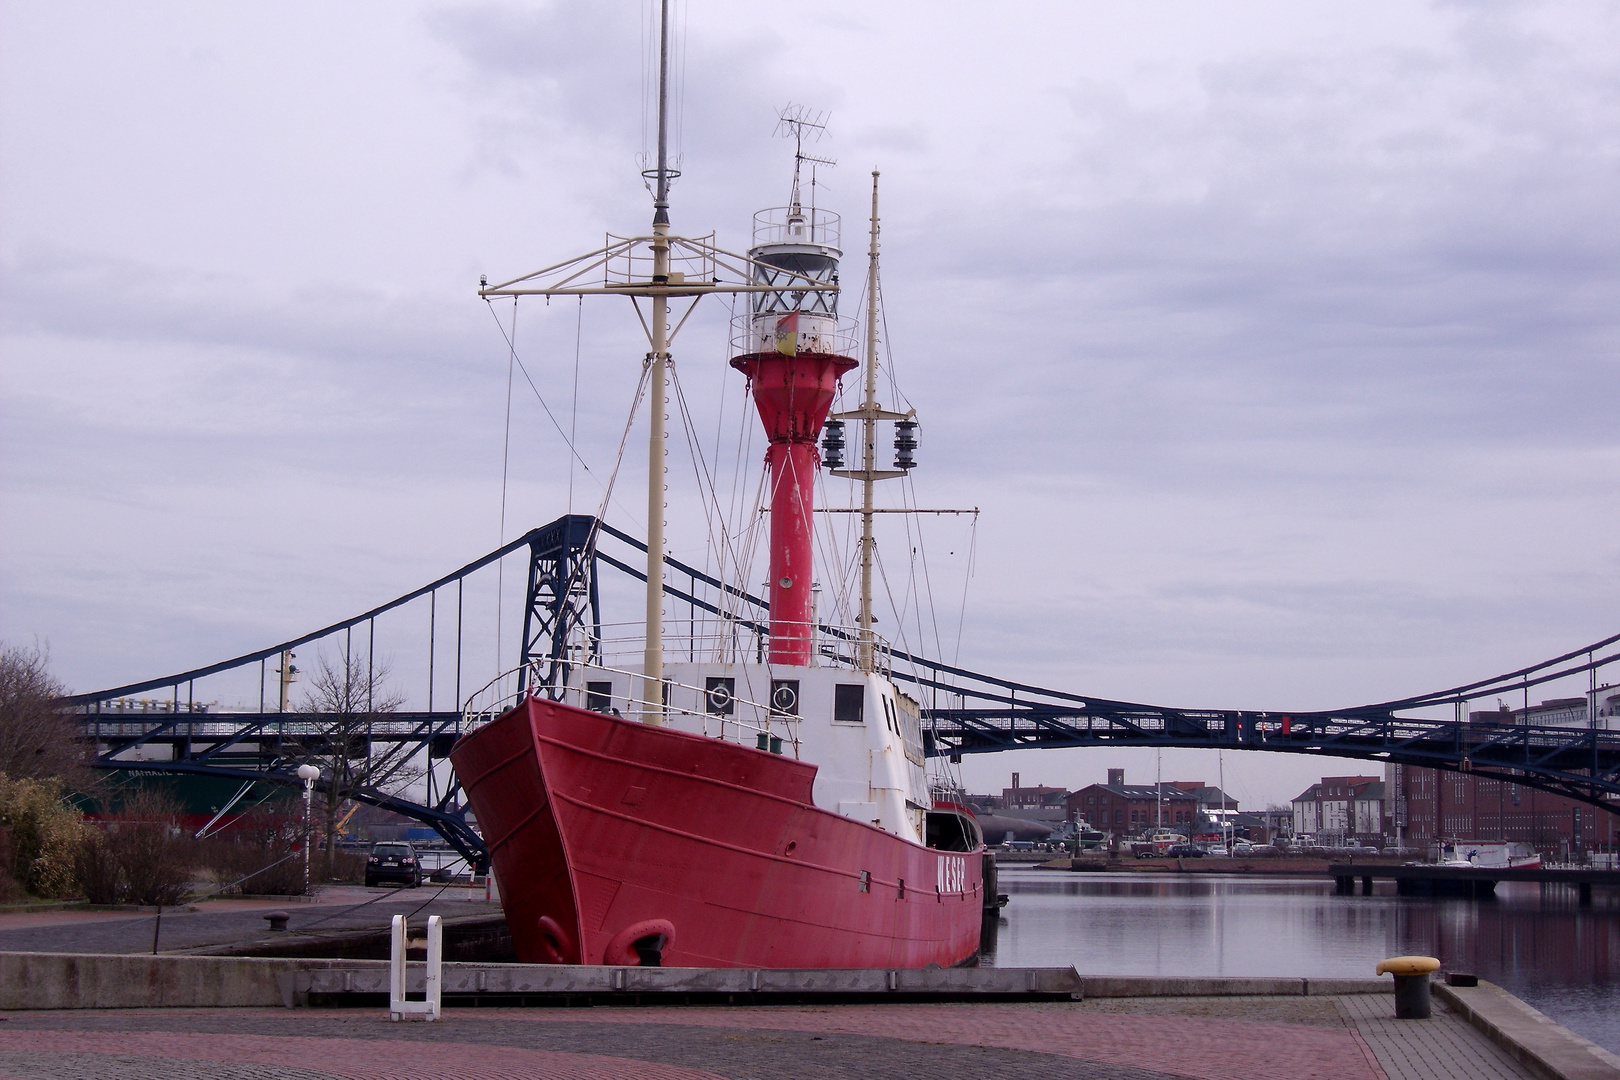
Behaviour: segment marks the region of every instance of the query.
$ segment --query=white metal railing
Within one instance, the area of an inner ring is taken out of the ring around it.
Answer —
[[[775,752],[790,744],[794,759],[800,758],[799,717],[736,694],[734,687],[727,696],[731,714],[712,712],[707,706],[710,690],[671,680],[663,680],[666,702],[655,703],[634,694],[642,679],[641,672],[594,663],[570,664],[570,680],[564,687],[547,687],[540,682],[550,661],[537,659],[528,665],[503,673],[469,698],[463,711],[464,729],[470,733],[532,697],[559,700],[585,709],[593,705],[590,674],[627,677],[631,691],[610,694],[606,710],[614,715],[638,717],[661,711],[664,716],[693,717],[703,735]],[[694,703],[691,708],[681,702],[682,696]],[[614,705],[620,701],[625,705],[622,712]]]
[[[607,255],[602,264],[604,286],[625,285],[650,282],[653,272],[653,252],[650,246],[630,243],[631,238],[619,237],[609,234],[607,238]],[[671,284],[710,282],[716,279],[717,273],[713,232],[707,236],[695,238],[696,244],[671,246],[667,258]]]
[[[750,628],[740,620],[701,619],[686,621],[672,617],[666,620],[664,647],[666,662],[709,663],[765,663],[769,655],[770,634]],[[837,665],[855,667],[862,632],[858,626],[818,623],[813,624],[785,624],[790,630],[799,625],[810,638],[814,656]],[[602,623],[597,662],[627,667],[640,662],[644,654],[643,622]],[[873,653],[872,666],[874,671],[887,677],[892,671],[892,647],[886,639],[874,633],[870,637]]]
[[[753,246],[800,243],[825,245],[841,249],[841,220],[838,214],[826,210],[799,208],[797,216],[791,207],[776,207],[758,211],[753,218]]]
[[[850,356],[856,355],[859,347],[858,328],[853,318],[828,312],[802,311],[796,354]],[[743,311],[732,317],[729,341],[732,355],[776,352],[775,322],[789,313],[780,311],[762,312]],[[792,288],[784,288],[782,292],[792,292]]]

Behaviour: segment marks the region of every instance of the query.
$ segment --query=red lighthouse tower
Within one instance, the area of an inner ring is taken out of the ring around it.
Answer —
[[[814,652],[813,563],[814,483],[820,464],[817,442],[835,396],[839,378],[859,363],[846,353],[850,334],[840,329],[836,292],[795,289],[809,280],[822,284],[836,284],[840,251],[838,215],[799,205],[797,174],[792,206],[756,213],[751,251],[756,286],[783,286],[755,293],[741,335],[745,351],[730,362],[747,377],[770,444],[766,457],[770,487],[770,663],[808,667]]]

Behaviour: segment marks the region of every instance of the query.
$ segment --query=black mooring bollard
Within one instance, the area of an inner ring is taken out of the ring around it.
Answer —
[[[1428,1019],[1431,1015],[1431,998],[1428,974],[1417,975],[1398,975],[1394,976],[1395,986],[1396,1019]]]
[[[1396,1019],[1428,1019],[1431,1015],[1430,975],[1441,965],[1436,958],[1419,956],[1403,956],[1384,960],[1377,967],[1377,974],[1390,973],[1394,976]]]

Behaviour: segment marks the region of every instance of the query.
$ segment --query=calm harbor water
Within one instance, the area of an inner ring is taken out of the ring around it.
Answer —
[[[1083,974],[1266,976],[1372,976],[1379,959],[1404,954],[1433,955],[1451,969],[1470,971],[1504,987],[1563,1024],[1611,1050],[1620,1053],[1620,894],[1599,888],[1590,907],[1579,907],[1573,888],[1520,883],[1499,885],[1496,900],[1397,897],[1388,881],[1372,896],[1336,896],[1331,880],[1233,875],[1184,876],[1028,870],[1002,867],[999,888],[1011,897],[983,962],[1008,966],[1074,965]]]

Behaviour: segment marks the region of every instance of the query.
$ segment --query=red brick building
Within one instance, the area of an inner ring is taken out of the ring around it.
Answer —
[[[1620,815],[1592,805],[1492,778],[1391,764],[1386,767],[1386,834],[1394,838],[1398,826],[1403,845],[1422,847],[1442,837],[1475,840],[1501,840],[1526,842],[1543,854],[1555,856],[1593,851],[1614,851],[1620,840]]]
[[[1012,775],[1012,786],[1003,790],[1000,808],[1011,811],[1060,811],[1065,798],[1069,793],[1067,788],[1043,786],[1039,784],[1027,787],[1021,785],[1021,775],[1015,771]],[[1056,819],[1061,819],[1061,813],[1053,813]]]
[[[1108,783],[1091,785],[1069,795],[1066,800],[1068,820],[1086,821],[1100,831],[1123,835],[1133,834],[1154,828],[1160,823],[1176,831],[1189,834],[1196,823],[1199,802],[1196,795],[1169,782],[1162,785],[1125,785],[1123,769],[1109,769]]]

